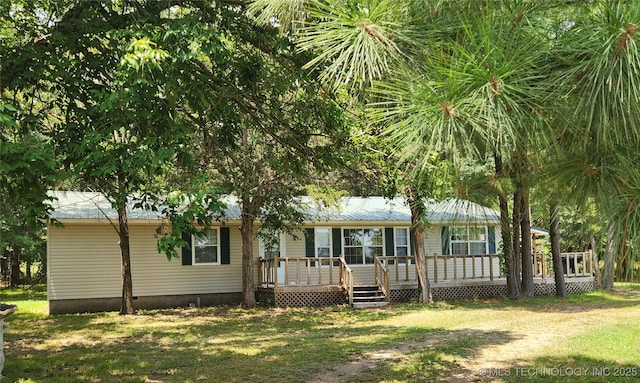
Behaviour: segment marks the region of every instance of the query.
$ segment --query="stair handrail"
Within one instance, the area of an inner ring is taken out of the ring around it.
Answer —
[[[376,256],[374,261],[375,267],[374,266],[375,283],[379,286],[385,297],[385,299],[388,303],[390,300],[390,285],[389,272],[382,257]]]
[[[349,305],[353,306],[353,289],[354,283],[353,272],[347,263],[343,256],[340,256],[341,270],[340,274],[341,284],[342,288],[346,291],[348,295]]]

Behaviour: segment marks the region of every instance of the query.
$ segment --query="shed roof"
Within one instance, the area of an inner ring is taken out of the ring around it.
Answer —
[[[306,213],[309,221],[342,222],[377,221],[410,223],[411,219],[409,206],[404,198],[400,197],[391,198],[377,197],[343,197],[338,206],[325,206],[307,197],[302,197],[299,202]],[[50,217],[60,220],[71,219],[89,220],[117,219],[117,212],[101,193],[91,192],[65,191],[54,191],[49,194],[54,197],[54,210]],[[425,204],[427,222],[434,223],[466,223],[470,222],[487,223],[499,223],[499,215],[495,210],[464,200],[452,199],[440,202],[430,201]],[[161,218],[161,213],[134,207],[134,203],[130,202],[127,210],[129,219],[155,221]],[[236,198],[228,196],[223,199],[227,206],[223,218],[230,220],[240,220],[240,208]]]

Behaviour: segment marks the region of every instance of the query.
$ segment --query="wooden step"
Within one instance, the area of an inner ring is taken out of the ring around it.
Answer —
[[[375,285],[358,285],[353,287],[352,307],[357,308],[364,308],[383,307],[387,305],[388,303],[384,294],[381,290],[379,286]]]
[[[360,309],[361,308],[371,308],[386,307],[388,304],[388,302],[384,301],[380,302],[353,302],[353,303],[352,307]]]
[[[363,298],[370,297],[376,297],[382,295],[384,298],[384,294],[380,291],[376,290],[377,291],[359,291],[353,290],[353,297],[359,297]]]

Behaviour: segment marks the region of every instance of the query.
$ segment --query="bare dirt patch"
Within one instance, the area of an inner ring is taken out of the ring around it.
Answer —
[[[324,371],[313,378],[309,383],[334,383],[343,382],[367,370],[375,370],[378,365],[400,362],[414,351],[438,347],[466,336],[482,335],[489,336],[502,333],[510,334],[504,341],[488,341],[467,357],[455,360],[458,367],[452,370],[445,376],[439,376],[438,381],[452,383],[478,381],[483,382],[496,380],[482,373],[488,369],[502,369],[512,367],[524,361],[529,361],[549,350],[566,338],[583,331],[590,326],[605,325],[637,316],[637,310],[625,310],[618,307],[591,307],[587,305],[561,303],[538,311],[523,309],[511,310],[503,315],[499,314],[478,325],[453,327],[451,331],[445,331],[436,334],[425,341],[404,343],[394,348],[367,353]],[[640,297],[640,293],[634,291],[626,296],[634,300]]]

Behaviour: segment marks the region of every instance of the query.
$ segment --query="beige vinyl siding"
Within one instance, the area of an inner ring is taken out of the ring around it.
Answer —
[[[374,285],[376,284],[375,279],[374,269],[374,265],[355,265],[351,267],[353,274],[355,284]]]
[[[306,253],[305,252],[305,236],[303,231],[299,231],[295,233],[295,239],[293,235],[288,234],[285,236],[286,240],[286,252],[285,256],[291,258],[304,258]]]
[[[230,247],[231,251],[230,264],[221,265],[195,265],[183,266],[180,259],[167,260],[166,255],[157,253],[153,226],[135,227],[136,231],[132,231],[132,266],[133,294],[143,296],[182,294],[224,293],[242,291],[241,266],[241,238],[238,230],[230,230]]]
[[[62,228],[49,227],[49,276],[48,287],[50,300],[117,297],[121,296],[120,253],[117,234],[109,225],[69,224]],[[155,224],[130,224],[132,277],[134,296],[145,296],[242,292],[241,265],[241,238],[236,226],[232,226],[230,231],[231,263],[227,265],[198,265],[182,266],[180,258],[168,261],[166,255],[156,252]],[[258,280],[259,267],[257,262],[258,254],[258,243],[254,240],[254,279]]]
[[[104,225],[67,225],[61,228],[53,227],[48,228],[49,253],[48,258],[48,294],[50,300],[84,298],[99,298],[116,297],[121,295],[121,269],[117,234],[111,227]]]
[[[433,226],[427,227],[424,231],[424,237],[425,255],[432,256],[435,254],[441,255],[442,251],[442,238],[441,240],[442,232],[442,226]]]

